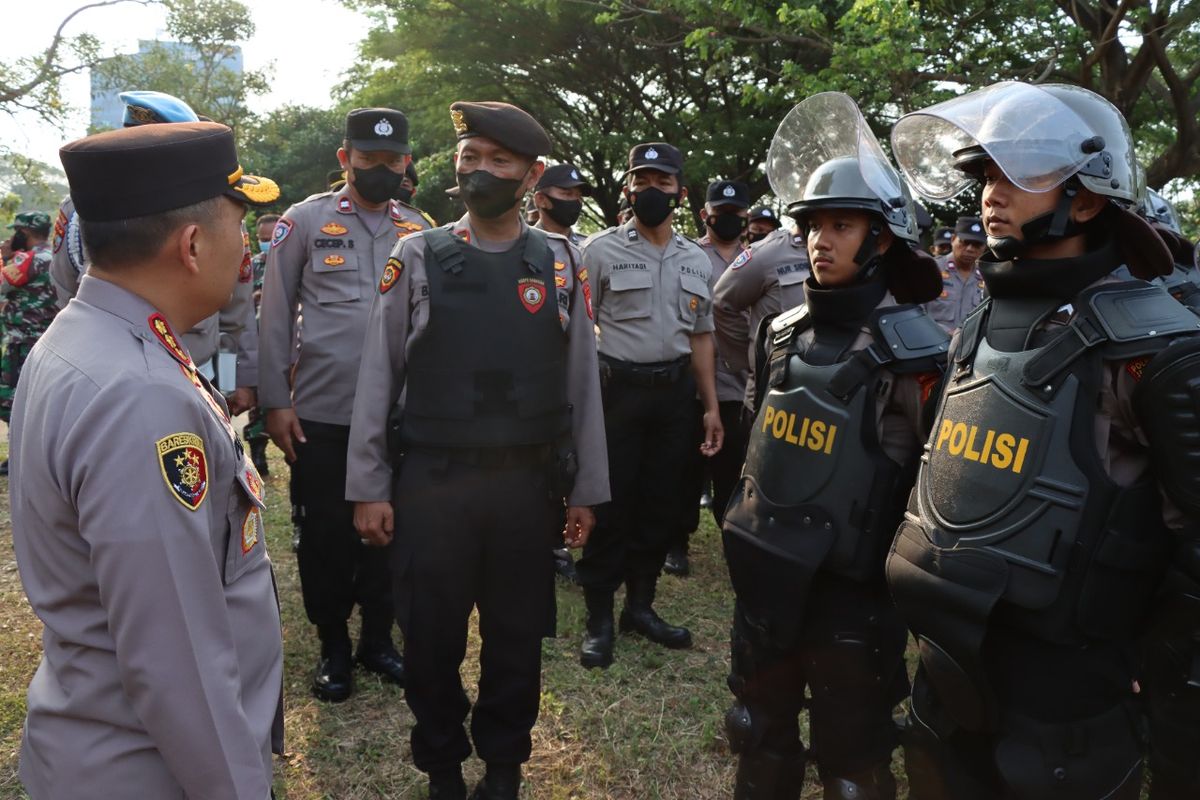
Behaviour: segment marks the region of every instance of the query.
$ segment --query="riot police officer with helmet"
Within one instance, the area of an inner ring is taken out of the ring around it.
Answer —
[[[940,380],[950,337],[919,305],[941,292],[937,262],[920,250],[914,203],[852,100],[842,93],[822,93],[806,99],[791,111],[777,131],[768,156],[768,178],[805,237],[814,273],[804,283],[805,302],[763,326],[758,379],[765,395],[751,431],[745,467],[724,519],[723,544],[737,601],[732,634],[732,673],[728,682],[737,699],[726,720],[731,746],[740,755],[734,800],[796,800],[802,793],[807,757],[816,761],[826,800],[895,800],[897,787],[889,765],[898,740],[892,710],[908,693],[903,656],[908,635],[888,596],[883,570],[885,556],[911,487],[926,433],[921,410],[931,388]],[[797,723],[807,685],[812,747],[806,754]]]
[[[947,199],[979,180],[989,252],[978,263],[990,296],[965,322],[954,344],[915,490],[886,566],[895,604],[918,639],[921,663],[914,683],[906,760],[913,796],[957,800],[1138,798],[1141,784],[1143,719],[1135,646],[1145,636],[1178,654],[1161,685],[1195,695],[1189,683],[1200,622],[1200,469],[1200,427],[1194,389],[1200,379],[1200,320],[1148,280],[1171,272],[1173,259],[1155,232],[1133,211],[1139,194],[1133,143],[1121,113],[1103,98],[1080,87],[1004,82],[902,117],[892,132],[893,150],[911,185],[930,199]],[[1150,701],[1150,733],[1162,745],[1164,731],[1196,730],[1195,702],[1159,703]],[[1155,776],[1193,773],[1196,753],[1175,748],[1156,752]],[[1113,273],[1124,263],[1137,281]]]

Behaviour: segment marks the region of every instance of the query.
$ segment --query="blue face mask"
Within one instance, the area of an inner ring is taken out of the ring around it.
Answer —
[[[260,240],[259,243],[260,253],[267,253],[271,246],[271,241],[269,240],[264,241]]]

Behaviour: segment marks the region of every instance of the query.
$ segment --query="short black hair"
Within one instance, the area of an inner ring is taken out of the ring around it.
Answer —
[[[269,223],[272,224],[277,223],[281,216],[281,215],[274,213],[268,213],[259,216],[255,222],[256,227]]]
[[[89,261],[103,269],[117,269],[123,265],[143,262],[157,255],[168,237],[187,224],[207,224],[215,219],[227,198],[221,194],[195,204],[152,215],[121,220],[90,222],[80,217],[80,230]]]

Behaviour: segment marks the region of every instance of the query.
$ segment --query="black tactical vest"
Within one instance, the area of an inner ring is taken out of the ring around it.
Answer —
[[[1196,269],[1177,264],[1170,275],[1155,280],[1154,283],[1159,283],[1178,301],[1187,306],[1200,312],[1200,275]]]
[[[915,470],[915,464],[897,464],[882,451],[877,436],[878,390],[882,369],[895,374],[938,371],[944,361],[949,337],[918,306],[894,306],[874,311],[867,320],[876,342],[864,349],[843,354],[834,364],[809,364],[799,334],[813,326],[806,306],[776,318],[768,330],[770,354],[768,388],[752,429],[743,474],[726,513],[726,533],[814,570],[820,567],[857,580],[880,579],[883,557],[901,516],[908,485],[900,477]]]
[[[559,319],[553,254],[542,231],[531,229],[513,249],[502,253],[483,252],[440,228],[425,232],[425,259],[429,288],[429,323],[408,356],[407,393],[401,431],[404,444],[449,447],[500,447],[549,443],[569,430],[570,422],[566,391],[567,340]]]
[[[1124,488],[1109,479],[1096,448],[1097,399],[1103,373],[1112,363],[1158,352],[1180,333],[1195,333],[1200,321],[1160,288],[1136,281],[1095,286],[1074,297],[1072,322],[1041,347],[1005,353],[992,347],[985,332],[998,303],[1021,302],[988,300],[965,322],[906,515],[886,565],[894,602],[918,638],[923,664],[952,716],[967,729],[986,729],[997,713],[984,673],[980,650],[987,627],[995,622],[1059,644],[1127,638],[1142,619],[1165,564],[1170,539],[1163,525],[1157,485],[1150,478]]]

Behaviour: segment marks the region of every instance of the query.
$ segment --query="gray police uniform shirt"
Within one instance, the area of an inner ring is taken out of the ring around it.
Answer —
[[[699,245],[674,232],[662,251],[639,236],[633,219],[621,226],[596,234],[586,240],[581,250],[582,261],[589,274],[593,307],[598,328],[598,348],[601,355],[621,361],[639,363],[659,363],[673,361],[691,354],[690,336],[714,331],[711,296],[712,264]]]
[[[717,325],[716,335],[719,351],[731,370],[748,370],[745,404],[751,406],[755,390],[754,338],[764,318],[805,303],[803,284],[811,273],[804,236],[781,227],[751,246],[735,259],[717,282],[714,289],[714,315]]]
[[[378,284],[367,321],[348,449],[346,497],[351,502],[391,501],[393,477],[387,445],[388,413],[394,406],[404,407],[408,355],[429,324],[430,307],[424,237],[418,234],[397,243],[388,264],[393,271]],[[555,260],[554,278],[560,321],[568,339],[567,370],[567,397],[579,470],[567,504],[574,506],[595,506],[610,500],[607,453],[588,275],[575,248],[559,235],[546,232]],[[502,252],[515,246],[514,242],[496,243],[477,240],[467,215],[447,227],[454,235],[488,252]],[[528,228],[522,222],[522,237]]]
[[[275,228],[267,261],[259,317],[259,405],[268,409],[293,408],[301,419],[346,426],[350,424],[368,313],[387,260],[398,239],[432,227],[431,219],[415,208],[392,200],[381,213],[360,211],[349,194],[349,186],[336,191],[314,195],[288,209]],[[299,351],[294,359],[292,349],[299,339]],[[375,218],[381,218],[377,228],[370,227]]]
[[[579,248],[587,238],[572,228],[565,237],[574,247]],[[547,232],[540,220],[533,227]]]
[[[947,254],[936,259],[941,270],[943,289],[939,297],[925,304],[926,312],[950,333],[957,331],[970,313],[981,303],[985,293],[985,286],[982,276],[976,268],[972,270],[964,276],[955,266],[952,255]]]
[[[221,334],[232,335],[238,355],[237,386],[252,387],[257,385],[256,368],[251,354],[255,345],[242,340],[247,333],[247,309],[253,310],[253,276],[250,264],[249,236],[244,224],[242,229],[244,246],[243,261],[234,290],[228,303],[218,312],[182,334],[180,338],[195,363],[206,366],[218,352]],[[89,264],[73,203],[69,196],[62,201],[54,226],[53,251],[50,272],[60,310],[65,307],[77,291]],[[227,391],[234,387],[222,387]]]
[[[32,608],[44,623],[42,659],[29,689],[20,765],[20,780],[37,800],[72,800],[80,797],[266,800],[271,789],[272,751],[282,749],[282,659],[280,619],[264,537],[262,482],[234,436],[222,401],[198,376],[162,316],[142,298],[96,277],[83,277],[78,294],[38,342],[24,368],[11,423],[10,486],[14,546],[22,582]]]
[[[722,346],[728,346],[728,341],[723,339],[721,329],[723,322],[722,318],[716,315],[716,310],[714,305],[714,319],[717,356],[716,379],[717,398],[719,402],[742,402],[745,396],[749,370],[745,367],[734,368],[724,356]],[[735,257],[727,261],[720,253],[707,234],[696,242],[709,258],[712,265],[712,274],[710,285],[715,286],[727,269],[740,255],[740,249],[735,249]],[[747,324],[743,318],[742,325]]]

